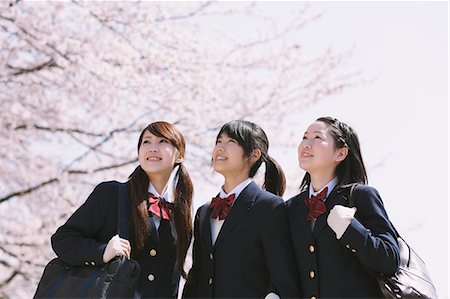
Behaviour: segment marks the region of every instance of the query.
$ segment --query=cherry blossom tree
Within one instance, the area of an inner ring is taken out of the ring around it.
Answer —
[[[49,243],[50,236],[87,197],[95,185],[104,180],[125,180],[137,164],[137,141],[139,132],[151,121],[166,120],[175,124],[183,132],[188,144],[186,162],[195,181],[207,181],[210,173],[209,161],[215,135],[222,124],[233,119],[248,119],[262,124],[265,130],[277,133],[270,143],[280,145],[289,143],[290,128],[280,130],[287,115],[300,114],[309,105],[362,82],[361,75],[346,65],[351,51],[337,53],[330,48],[311,56],[304,51],[308,46],[301,43],[300,33],[322,15],[307,6],[300,7],[281,22],[272,17],[270,12],[253,3],[183,2],[170,3],[148,2],[15,2],[1,1],[0,6],[1,47],[0,58],[0,106],[1,120],[0,143],[0,297],[31,297],[46,263],[54,256]]]

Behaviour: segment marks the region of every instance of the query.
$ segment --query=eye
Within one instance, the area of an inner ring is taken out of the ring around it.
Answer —
[[[218,144],[222,142],[219,138],[218,140],[216,140],[215,144]]]
[[[324,139],[321,137],[323,136],[317,135],[313,138],[321,140]]]
[[[235,139],[231,139],[227,142],[230,143],[237,143],[237,141]]]
[[[160,143],[169,143],[169,141],[167,139],[163,138],[161,140],[160,138]]]
[[[144,140],[143,139],[142,144],[144,144],[148,143],[148,140]]]

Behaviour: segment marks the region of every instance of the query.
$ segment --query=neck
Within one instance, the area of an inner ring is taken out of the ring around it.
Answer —
[[[227,194],[237,186],[249,177],[248,175],[235,176],[231,175],[229,176],[224,176],[225,178],[224,186],[224,190]]]
[[[314,192],[320,191],[322,189],[335,177],[335,174],[333,173],[328,173],[330,174],[322,175],[314,175],[310,174],[311,178],[311,184],[313,188]]]
[[[149,179],[153,186],[160,195],[161,195],[166,191],[168,180],[170,176],[170,173],[166,175],[155,175],[149,176]]]

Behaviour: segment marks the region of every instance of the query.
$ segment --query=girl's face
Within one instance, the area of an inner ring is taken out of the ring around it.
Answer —
[[[324,122],[316,121],[310,125],[304,134],[303,138],[298,147],[298,154],[299,166],[313,176],[316,175],[334,173],[337,166],[346,156],[342,157],[343,152],[342,149],[337,149],[333,138],[328,129],[328,127]]]
[[[181,163],[182,159],[178,151],[167,138],[156,136],[147,130],[144,134],[142,140],[139,150],[138,155],[140,165],[149,177],[156,175],[169,176],[174,167],[175,163]]]
[[[224,133],[219,136],[216,142],[212,155],[212,162],[214,170],[220,173],[225,176],[230,176],[232,175],[241,176],[244,174],[248,175],[250,167],[251,166],[249,160],[244,157],[244,149],[240,146],[236,140],[231,138],[225,133]]]

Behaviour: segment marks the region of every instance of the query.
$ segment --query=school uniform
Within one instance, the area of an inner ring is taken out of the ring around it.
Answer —
[[[394,230],[389,220],[378,192],[372,187],[361,185],[354,190],[353,196],[357,212],[340,239],[336,239],[336,234],[327,223],[327,218],[334,205],[348,206],[347,194],[336,192],[335,187],[336,181],[329,186],[329,194],[325,201],[326,212],[317,217],[316,221],[306,221],[308,210],[305,202],[311,194],[308,189],[287,201],[288,214],[299,277],[299,283],[303,298],[381,298],[376,282],[366,270],[377,272],[392,273],[397,270],[399,261],[399,250]]]
[[[195,217],[194,230],[193,265],[183,291],[183,298],[263,298],[270,293],[274,293],[283,298],[298,298],[297,275],[293,258],[292,246],[289,236],[289,229],[285,205],[283,200],[279,197],[263,190],[255,184],[251,179],[240,184],[241,190],[234,201],[228,215],[221,225],[216,219],[212,219],[213,210],[208,203],[198,209]]]
[[[93,266],[103,264],[103,254],[107,244],[112,237],[117,234],[117,194],[118,190],[116,181],[110,181],[99,184],[90,195],[84,204],[79,207],[63,226],[62,224],[51,238],[52,246],[59,258],[71,265],[80,265]],[[144,250],[137,256],[133,256],[133,246],[131,252],[132,258],[138,261],[141,267],[141,271],[136,298],[177,298],[180,273],[176,267],[176,241],[172,225],[169,220],[159,219],[155,222],[155,217],[149,217],[149,225],[150,235],[145,244]]]

